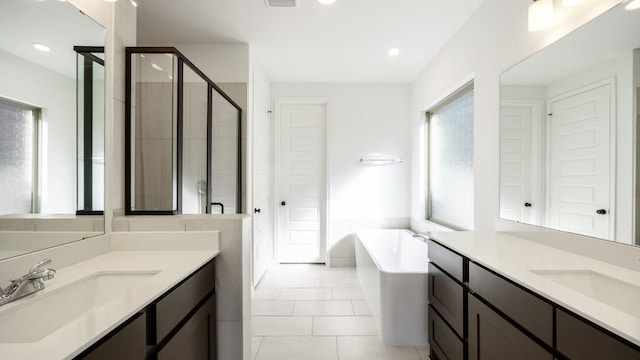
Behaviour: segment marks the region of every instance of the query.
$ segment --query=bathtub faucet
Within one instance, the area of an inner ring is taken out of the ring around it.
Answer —
[[[426,235],[420,233],[416,233],[412,235],[413,237],[418,239],[426,243],[429,239],[430,238]]]

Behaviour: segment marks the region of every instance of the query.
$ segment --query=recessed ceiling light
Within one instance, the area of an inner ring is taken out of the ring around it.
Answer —
[[[388,51],[388,55],[391,56],[395,56],[399,55],[400,51],[400,49],[396,47],[392,48],[391,47]]]
[[[138,7],[138,3],[134,0],[130,0],[131,4],[135,7]]]
[[[577,5],[585,1],[583,0],[563,0],[562,2],[563,6],[572,6]]]
[[[39,43],[33,43],[34,48],[35,48],[40,51],[47,52],[51,51],[51,49],[49,46]]]
[[[154,63],[151,63],[151,67],[159,71],[163,71],[163,69],[158,65]]]
[[[337,1],[335,0],[317,0],[318,2],[319,3],[323,5],[330,5],[335,3]]]
[[[640,9],[640,0],[631,0],[625,7],[625,9],[630,11]]]

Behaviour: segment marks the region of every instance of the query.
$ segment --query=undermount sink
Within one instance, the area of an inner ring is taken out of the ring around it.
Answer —
[[[0,324],[12,323],[21,325],[16,328],[6,329],[0,333],[0,343],[28,343],[37,342],[72,321],[86,314],[96,307],[100,306],[129,291],[144,281],[157,274],[157,272],[99,272],[78,280],[68,285],[47,293],[37,293],[19,300],[15,307],[6,311],[0,311]]]
[[[602,274],[591,270],[530,270],[531,272],[596,300],[626,313],[640,317],[640,287]]]

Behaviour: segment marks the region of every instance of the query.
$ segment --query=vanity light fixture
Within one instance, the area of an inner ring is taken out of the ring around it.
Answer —
[[[33,47],[40,51],[44,52],[48,52],[52,50],[51,49],[49,46],[39,43],[33,43]]]
[[[554,13],[553,0],[534,0],[532,4],[528,7],[528,30],[531,32],[535,32],[543,29],[549,26],[553,23],[554,17]]]
[[[562,6],[572,6],[577,5],[585,1],[586,0],[563,0],[562,4],[564,5]]]
[[[317,0],[318,2],[319,3],[323,5],[330,5],[335,3],[337,1],[335,0]]]
[[[392,48],[390,48],[387,52],[389,56],[395,56],[399,55],[400,51],[400,49],[396,47]]]
[[[634,10],[640,9],[640,0],[632,0],[625,6],[625,10],[631,11]]]
[[[137,8],[138,7],[138,3],[134,0],[130,0],[131,4],[135,7]]]

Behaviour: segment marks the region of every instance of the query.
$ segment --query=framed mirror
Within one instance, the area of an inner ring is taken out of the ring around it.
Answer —
[[[500,76],[500,218],[628,244],[640,244],[640,221],[638,181],[638,136],[640,72],[640,10],[626,10],[622,3],[544,49],[507,70]]]
[[[0,16],[0,97],[0,259],[42,249],[104,233],[104,126],[105,82],[104,57],[105,29],[68,2],[46,1],[3,0]]]

